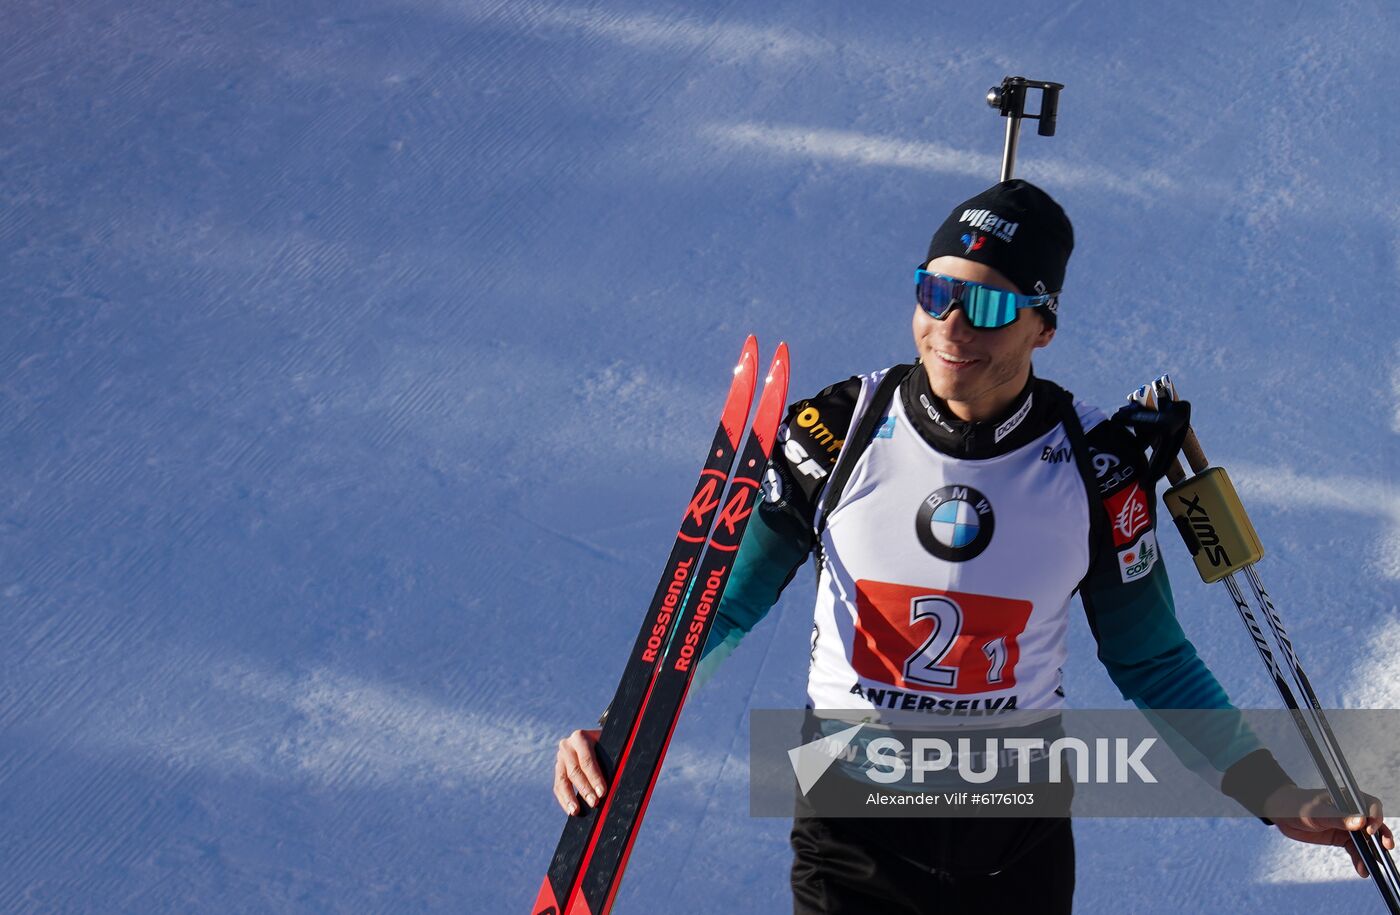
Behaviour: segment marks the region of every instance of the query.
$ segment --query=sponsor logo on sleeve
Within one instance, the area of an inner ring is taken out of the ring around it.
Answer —
[[[827,455],[836,455],[844,443],[843,439],[837,437],[838,433],[825,425],[818,409],[808,404],[795,416],[795,422],[798,427],[804,430],[810,443],[815,448],[823,448]]]
[[[1097,478],[1101,480],[1120,464],[1120,460],[1114,455],[1091,447],[1092,462]]]
[[[778,428],[777,440],[782,446],[783,454],[796,472],[817,480],[825,479],[829,472],[817,461],[811,458],[806,450],[792,435],[789,426],[785,423]]]
[[[1112,529],[1115,546],[1121,549],[1131,543],[1145,530],[1150,529],[1151,525],[1147,496],[1139,484],[1134,484],[1126,489],[1107,497],[1104,502]]]
[[[771,506],[780,507],[785,504],[785,489],[781,475],[776,467],[770,466],[765,471],[762,484],[764,501]]]
[[[874,433],[874,438],[879,439],[891,439],[894,434],[896,419],[894,415],[884,417]]]
[[[777,440],[782,446],[783,453],[796,473],[817,480],[824,479],[828,474],[828,467],[835,464],[845,440],[837,437],[837,433],[823,422],[821,412],[809,403],[803,402],[790,423],[781,424],[777,434]]]
[[[1159,552],[1154,530],[1148,529],[1139,539],[1127,548],[1118,552],[1118,558],[1121,578],[1124,583],[1132,582],[1149,574],[1159,559]]]
[[[1115,455],[1090,447],[1091,461],[1096,474],[1101,494],[1106,494],[1120,487],[1133,477],[1135,471],[1132,464],[1124,464]]]

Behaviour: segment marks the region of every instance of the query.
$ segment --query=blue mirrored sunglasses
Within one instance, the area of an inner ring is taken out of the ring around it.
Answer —
[[[1048,307],[1053,312],[1057,310],[1058,294],[1026,295],[969,281],[958,280],[920,268],[916,270],[916,298],[921,308],[933,318],[943,320],[950,313],[953,302],[960,303],[970,324],[978,329],[993,329],[1007,326],[1016,320],[1018,309]]]

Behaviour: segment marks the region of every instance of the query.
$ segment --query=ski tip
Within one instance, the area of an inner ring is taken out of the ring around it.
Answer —
[[[740,438],[749,414],[757,381],[758,342],[755,336],[750,334],[746,340],[738,362],[734,368],[734,376],[721,420],[722,425],[733,449],[737,451]]]
[[[765,457],[770,456],[776,433],[786,407],[790,373],[789,352],[785,342],[780,342],[771,362],[753,425],[753,432],[762,447]]]

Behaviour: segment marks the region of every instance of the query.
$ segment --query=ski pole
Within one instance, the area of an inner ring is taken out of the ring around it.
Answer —
[[[1163,496],[1204,582],[1223,581],[1286,707],[1294,713],[1293,718],[1337,808],[1345,814],[1364,813],[1363,796],[1283,626],[1282,621],[1255,568],[1264,550],[1224,468],[1210,466],[1193,430],[1188,428],[1182,450],[1194,475],[1187,478],[1178,458],[1173,458],[1166,475],[1173,485]],[[1349,836],[1391,914],[1400,915],[1400,874],[1379,836],[1357,831]],[[1296,686],[1308,702],[1302,706],[1264,638],[1258,622],[1235,577],[1243,570]],[[1143,386],[1128,397],[1130,401],[1153,410],[1161,400],[1177,400],[1177,392],[1168,375],[1164,375],[1151,384]]]
[[[1360,796],[1354,778],[1308,678],[1303,670],[1276,610],[1255,567],[1256,559],[1240,559],[1237,564],[1244,572],[1249,581],[1256,601],[1284,658],[1295,687],[1308,701],[1307,710],[1313,713],[1316,729],[1324,735],[1323,748],[1331,758],[1334,770],[1344,776],[1342,783],[1355,796],[1356,810],[1360,810]],[[1188,430],[1182,449],[1192,470],[1202,476],[1209,470],[1208,462],[1193,430]],[[1175,399],[1177,395],[1169,376],[1163,375],[1154,385],[1159,400],[1164,397]],[[1233,571],[1225,577],[1233,593],[1239,589]],[[1199,533],[1194,522],[1190,532],[1210,538],[1210,533],[1202,524]],[[1191,501],[1187,514],[1195,518],[1202,514]],[[1223,500],[1230,517],[1238,501]],[[1257,535],[1250,524],[1247,530],[1249,539],[1257,545]],[[1240,504],[1237,516],[1249,525],[1248,518]],[[1257,552],[1262,558],[1262,545],[1258,545]],[[1228,552],[1219,555],[1228,557]]]
[[[1054,136],[1058,109],[1058,95],[1064,84],[1032,80],[1017,76],[1009,76],[1004,78],[1000,86],[991,87],[986,96],[988,105],[999,110],[1002,117],[1007,118],[1003,158],[1000,181],[1009,180],[1012,176],[1019,139],[1020,120],[1027,118],[1038,121],[1038,134],[1042,136]],[[1036,114],[1026,114],[1025,109],[1027,89],[1036,88],[1041,90],[1040,112]]]

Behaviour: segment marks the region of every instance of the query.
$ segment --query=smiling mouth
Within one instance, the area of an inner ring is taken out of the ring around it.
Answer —
[[[934,352],[938,359],[945,364],[956,367],[963,367],[971,364],[977,360],[969,358],[957,358],[949,354],[939,350],[935,350]]]

